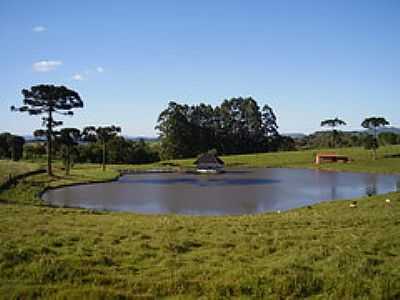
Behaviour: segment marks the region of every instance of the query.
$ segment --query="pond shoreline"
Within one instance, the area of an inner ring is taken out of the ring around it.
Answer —
[[[82,181],[78,181],[67,183],[63,183],[52,185],[44,184],[42,188],[38,187],[36,192],[32,191],[32,200],[25,200],[22,202],[52,207],[41,198],[46,192],[63,188],[75,186],[88,185],[99,183],[100,184],[109,182],[118,181],[122,176],[127,175],[154,174],[170,174],[195,175],[199,175],[199,177],[206,177],[211,174],[196,174],[191,167],[175,167],[163,168],[137,169],[126,169],[114,167],[114,171],[119,174],[102,180],[96,179],[82,179]],[[333,164],[326,164],[328,167],[311,165],[307,166],[258,166],[244,164],[239,167],[237,166],[227,167],[225,174],[236,170],[247,169],[245,170],[266,169],[277,169],[314,170],[323,172],[338,173],[371,174],[386,175],[400,175],[400,174],[397,170],[393,171],[374,170],[369,169],[359,170],[355,168],[357,170],[340,170],[342,169],[337,170],[329,168]],[[14,196],[10,196],[6,189],[2,191],[7,193],[2,198],[1,202],[5,204],[18,203],[20,202],[19,198]],[[29,178],[32,176],[23,176],[25,181],[29,184]],[[75,170],[79,170],[79,164]],[[10,191],[14,189],[14,187],[10,187]]]
[[[387,193],[398,191],[398,175],[375,174],[356,172],[336,172],[338,176],[324,170],[301,168],[264,168],[240,169],[234,168],[222,174],[202,174],[153,170],[137,172],[122,172],[112,180],[94,181],[62,185],[44,189],[40,194],[41,201],[47,205],[58,207],[72,207],[92,209],[103,211],[122,211],[147,214],[161,214],[212,215],[216,216],[231,215],[242,215],[255,214],[274,211],[285,211],[322,202],[343,199],[353,199],[377,194],[381,195]],[[93,185],[87,188],[72,189],[72,186]],[[100,185],[120,180],[120,185]],[[64,191],[59,189],[71,187]]]

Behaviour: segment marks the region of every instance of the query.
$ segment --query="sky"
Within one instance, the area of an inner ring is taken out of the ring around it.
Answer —
[[[155,127],[159,113],[166,108],[169,101],[190,104],[205,103],[217,105],[227,98],[252,96],[260,105],[269,104],[277,116],[280,133],[302,132],[307,134],[319,129],[321,119],[339,117],[347,122],[346,130],[360,129],[360,123],[367,116],[384,116],[395,126],[400,126],[400,0],[370,0],[256,1],[221,0],[217,1],[164,1],[82,1],[0,0],[0,130],[26,135],[41,126],[41,117],[10,111],[10,105],[22,105],[21,90],[37,84],[65,85],[77,91],[83,99],[85,108],[76,110],[74,117],[63,117],[64,125],[70,127],[83,127],[89,125],[120,125],[125,136],[156,136]]]

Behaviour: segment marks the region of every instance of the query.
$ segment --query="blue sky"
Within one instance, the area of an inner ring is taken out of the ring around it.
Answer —
[[[77,111],[73,118],[64,118],[66,126],[104,125],[113,124],[122,126],[124,135],[156,136],[154,128],[158,115],[170,100],[189,104],[203,102],[216,105],[226,98],[237,96],[252,96],[261,104],[269,104],[277,115],[281,132],[311,132],[318,129],[321,119],[339,116],[348,122],[346,129],[357,129],[365,116],[384,115],[395,127],[400,125],[400,0],[355,1],[342,0],[288,1],[99,1],[40,1],[0,0],[0,131],[29,134],[41,124],[40,118],[10,112],[8,106],[21,103],[21,89],[40,83],[63,84],[78,91],[85,102],[85,108]]]

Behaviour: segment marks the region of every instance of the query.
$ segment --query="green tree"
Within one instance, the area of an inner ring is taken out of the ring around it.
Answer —
[[[347,125],[346,122],[336,117],[335,119],[328,119],[321,121],[320,127],[328,127],[332,128],[331,137],[332,135],[332,147],[334,148],[336,147],[338,135],[339,135],[337,129],[336,131],[336,127],[343,126]]]
[[[172,101],[168,105],[167,109],[161,112],[159,116],[156,128],[160,133],[161,145],[162,145],[161,152],[161,159],[182,158],[193,156],[193,147],[197,144],[194,143],[193,124],[190,123],[189,116],[189,107],[186,105],[182,105]]]
[[[72,162],[71,158],[74,148],[78,143],[81,138],[81,133],[79,129],[75,128],[62,128],[57,134],[57,140],[62,146],[61,152],[65,167],[66,175],[69,175],[72,164]]]
[[[158,121],[156,128],[160,133],[161,145],[161,159],[193,157],[214,148],[220,153],[224,154],[261,152],[277,150],[282,139],[279,139],[278,128],[275,115],[270,107],[266,105],[261,110],[255,100],[250,97],[246,98],[239,97],[223,101],[222,105],[214,107],[204,104],[190,106],[179,104],[175,102],[170,102],[167,108],[161,112]]]
[[[369,117],[364,120],[361,124],[362,127],[371,130],[373,130],[373,136],[375,141],[370,145],[372,145],[373,155],[373,159],[376,160],[377,156],[376,152],[378,147],[379,147],[378,143],[377,134],[378,128],[386,126],[390,124],[384,117]]]
[[[8,140],[8,143],[11,154],[11,159],[15,161],[17,161],[21,159],[23,155],[23,147],[25,143],[25,139],[21,136],[11,135]]]
[[[9,152],[7,140],[8,135],[10,135],[10,133],[6,132],[0,134],[0,158],[8,158],[9,156]]]
[[[83,136],[86,141],[98,142],[101,143],[102,149],[102,168],[104,172],[106,170],[107,154],[107,146],[108,142],[118,135],[121,132],[121,128],[113,125],[106,127],[99,127],[89,126],[83,129]]]
[[[400,135],[393,132],[385,132],[378,134],[378,140],[380,144],[385,145],[394,145],[398,143],[400,139]]]
[[[38,142],[36,143],[29,143],[24,145],[24,150],[23,148],[24,154],[24,158],[29,160],[41,158],[39,157],[46,155],[46,148],[43,144],[43,143]]]
[[[363,137],[363,144],[365,149],[369,150],[373,150],[378,148],[378,143],[377,139],[372,135],[368,134],[364,136]]]
[[[21,136],[14,135],[10,133],[6,132],[0,134],[0,158],[4,158],[11,159],[15,161],[17,161],[22,158],[23,154],[23,147],[25,143],[25,139]]]
[[[23,105],[20,107],[11,106],[11,111],[26,112],[30,115],[46,115],[42,118],[43,124],[46,128],[48,161],[48,175],[53,176],[52,167],[52,149],[54,136],[53,129],[54,127],[62,125],[62,122],[54,119],[54,114],[67,115],[72,116],[73,112],[72,109],[83,107],[83,102],[78,93],[63,86],[45,85],[36,85],[38,86],[33,86],[29,89],[22,89],[23,99]]]
[[[256,151],[276,151],[282,147],[287,147],[286,143],[288,140],[281,137],[278,132],[277,118],[273,111],[271,107],[265,104],[262,110],[262,121],[261,125],[262,131],[262,138],[264,141],[264,149],[256,149]]]

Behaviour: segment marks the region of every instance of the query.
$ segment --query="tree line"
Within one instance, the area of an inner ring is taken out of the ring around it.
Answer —
[[[167,108],[160,113],[156,128],[160,133],[161,146],[160,155],[162,159],[183,158],[192,157],[214,148],[219,154],[234,154],[264,152],[282,150],[293,147],[294,143],[291,138],[281,136],[278,132],[277,119],[271,107],[265,104],[262,109],[252,97],[244,98],[239,97],[223,101],[221,105],[215,107],[202,103],[198,105],[190,105],[170,102]]]
[[[84,107],[83,102],[78,93],[63,86],[45,85],[38,85],[22,90],[23,104],[19,107],[11,106],[12,111],[42,116],[44,129],[36,130],[34,135],[45,139],[45,150],[43,145],[26,145],[26,157],[38,157],[46,153],[48,174],[52,175],[52,161],[54,156],[63,160],[68,175],[73,162],[83,162],[100,163],[105,171],[107,162],[118,163],[143,163],[166,159],[193,157],[201,153],[213,150],[220,154],[235,154],[265,152],[284,150],[295,150],[300,145],[305,148],[316,141],[327,143],[329,147],[343,146],[343,140],[349,146],[362,144],[367,148],[372,150],[376,159],[376,150],[383,140],[388,143],[399,143],[399,138],[389,134],[378,135],[378,129],[390,124],[384,117],[369,117],[362,122],[361,126],[372,131],[373,135],[367,134],[361,137],[349,136],[336,128],[347,124],[339,118],[323,120],[320,125],[332,129],[329,135],[325,134],[312,135],[300,141],[279,134],[276,116],[270,106],[266,105],[260,107],[252,97],[242,98],[242,97],[227,99],[215,107],[202,103],[198,105],[189,105],[170,102],[167,108],[161,112],[158,118],[156,128],[159,132],[160,146],[157,150],[143,141],[135,142],[127,140],[120,135],[121,128],[114,125],[103,127],[88,126],[81,130],[74,128],[56,129],[64,123],[55,116],[73,116],[73,110]],[[0,136],[0,158],[10,158],[18,161],[22,156],[25,141],[22,137],[3,132]]]
[[[0,133],[0,159],[11,159],[15,161],[17,161],[21,159],[23,155],[23,148],[25,143],[25,139],[21,136],[10,134],[12,133],[5,132],[4,133]]]
[[[159,161],[158,148],[151,146],[142,139],[135,141],[129,140],[119,135],[121,129],[115,126],[99,127],[89,126],[80,131],[78,128],[64,128],[53,133],[53,151],[52,155],[54,158],[62,161],[68,175],[71,168],[74,163],[100,163],[104,171],[107,163],[116,164],[138,164]],[[47,142],[39,140],[24,146],[24,157],[27,159],[39,159],[43,157],[47,154],[46,147]],[[45,131],[41,130],[36,130],[33,135],[38,138],[46,138]]]
[[[60,156],[63,160],[68,175],[74,158],[80,162],[101,162],[103,171],[106,169],[106,163],[110,160],[107,155],[116,153],[111,161],[117,163],[133,163],[154,161],[158,159],[157,154],[142,142],[134,143],[127,141],[122,137],[117,135],[121,132],[121,128],[113,125],[105,127],[101,127],[88,126],[81,131],[76,128],[64,128],[59,131],[55,129],[63,124],[63,122],[55,119],[55,115],[73,116],[73,110],[79,108],[83,108],[83,101],[78,93],[63,86],[45,85],[37,85],[30,88],[22,90],[23,100],[23,105],[19,107],[12,106],[11,111],[26,113],[30,115],[42,115],[42,119],[45,130],[41,129],[34,132],[35,137],[44,137],[46,141],[47,167],[47,171],[50,176],[53,176],[52,163],[58,149]],[[109,145],[113,145],[111,152],[107,149]],[[86,145],[78,144],[85,141]],[[32,147],[31,150],[37,150]]]
[[[332,133],[328,131],[319,131],[308,135],[294,138],[295,142],[295,146],[297,150],[318,149],[334,148],[353,147],[363,147],[367,149],[371,149],[371,141],[374,140],[373,136],[367,132],[352,132],[338,131],[335,140],[335,146],[333,146],[332,137]],[[382,132],[377,135],[377,144],[382,146],[389,145],[395,145],[400,144],[400,135],[392,132]]]

